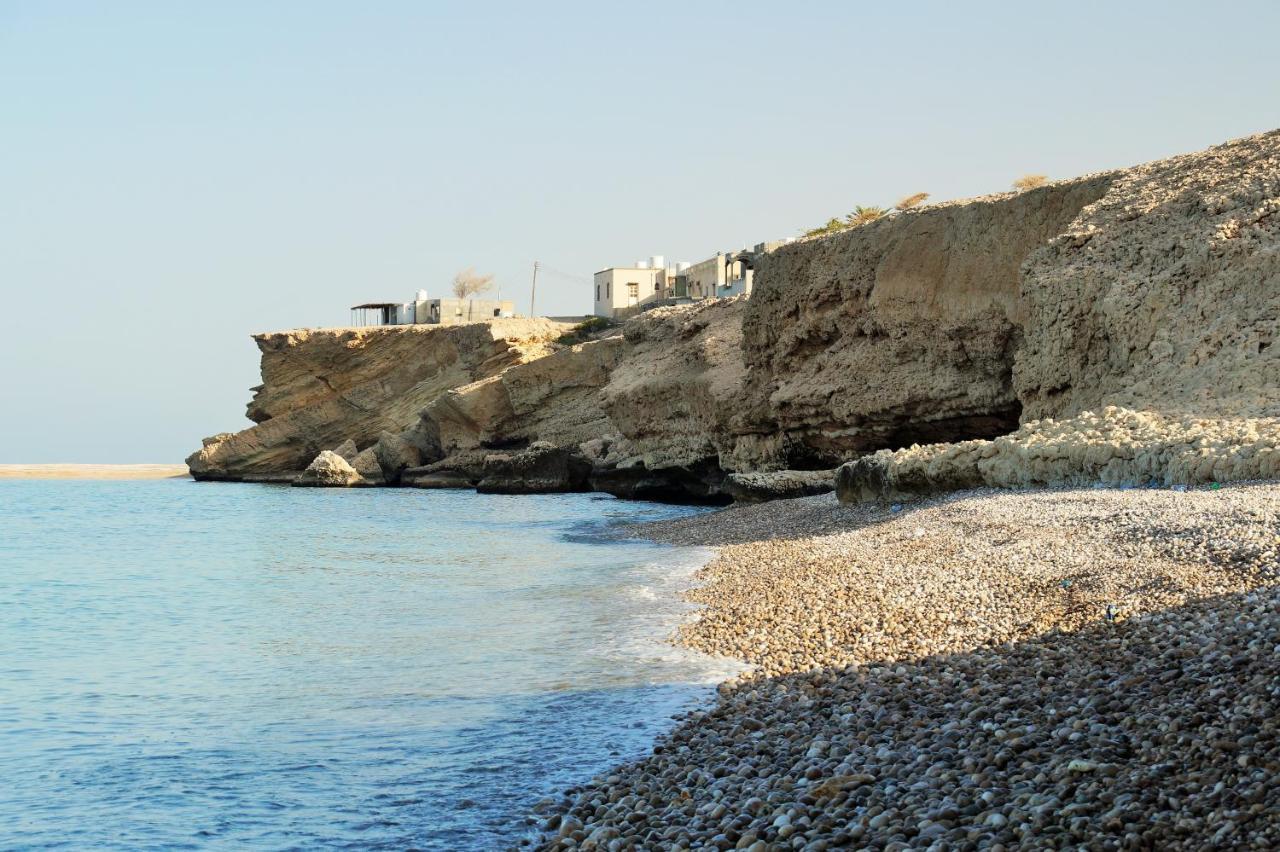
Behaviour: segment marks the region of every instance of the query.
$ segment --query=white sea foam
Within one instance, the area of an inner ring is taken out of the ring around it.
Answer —
[[[717,554],[713,548],[665,548],[658,551],[653,559],[636,565],[620,576],[618,592],[619,611],[611,633],[600,637],[594,650],[602,656],[632,669],[639,668],[647,672],[652,683],[684,682],[707,685],[716,684],[746,670],[748,665],[736,659],[708,655],[677,643],[676,639],[680,626],[697,619],[700,607],[686,600],[684,594],[697,585],[696,574]]]

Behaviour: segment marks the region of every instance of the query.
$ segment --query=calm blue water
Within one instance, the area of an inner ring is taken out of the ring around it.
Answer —
[[[320,490],[168,480],[124,482],[0,481],[0,848],[353,848],[488,849],[519,841],[532,804],[646,749],[670,716],[704,697],[721,664],[663,644],[684,609],[672,596],[706,554],[600,537],[607,522],[687,514],[691,509],[622,502],[596,495],[516,497],[408,490]]]

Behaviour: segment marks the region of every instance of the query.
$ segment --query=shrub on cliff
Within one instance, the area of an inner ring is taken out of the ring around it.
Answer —
[[[613,321],[606,317],[592,316],[577,324],[568,332],[559,336],[556,342],[568,346],[583,342],[591,338],[593,334],[613,327]]]
[[[1047,175],[1042,174],[1028,174],[1020,177],[1014,181],[1012,185],[1015,190],[1021,191],[1036,188],[1045,185],[1048,181]]]
[[[899,200],[894,207],[899,210],[906,210],[919,205],[929,198],[930,194],[926,192],[920,192],[905,197]]]
[[[833,217],[827,221],[824,225],[811,229],[805,232],[804,236],[814,236],[837,232],[847,227],[847,224],[838,218]]]

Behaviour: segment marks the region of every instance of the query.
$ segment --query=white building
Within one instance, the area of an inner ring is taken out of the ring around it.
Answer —
[[[675,270],[667,270],[663,256],[653,256],[647,261],[638,261],[633,267],[610,267],[594,274],[594,316],[612,317],[621,309],[637,306],[646,301],[662,297],[669,287],[674,284]]]

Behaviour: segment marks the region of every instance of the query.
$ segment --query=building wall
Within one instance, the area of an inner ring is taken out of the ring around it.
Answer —
[[[594,306],[593,313],[597,316],[612,317],[618,309],[633,306],[662,292],[660,288],[665,278],[665,270],[634,268],[610,268],[596,273],[593,279],[593,291]]]
[[[688,269],[681,273],[687,285],[686,295],[692,299],[698,299],[713,298],[720,295],[719,290],[725,281],[724,266],[724,254],[719,252],[715,256],[691,265]]]
[[[416,322],[423,323],[445,325],[456,325],[493,320],[501,316],[514,316],[514,303],[509,300],[467,299],[446,298],[420,301],[416,303]]]

